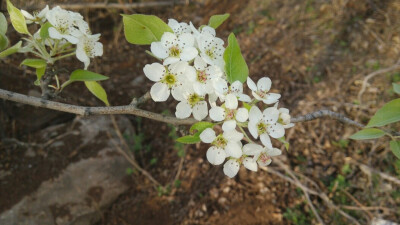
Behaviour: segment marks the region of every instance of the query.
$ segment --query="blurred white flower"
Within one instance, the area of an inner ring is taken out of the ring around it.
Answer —
[[[269,165],[272,161],[271,157],[281,155],[282,153],[281,149],[275,148],[263,147],[263,146],[256,144],[250,143],[243,146],[243,152],[245,155],[254,156],[253,161],[253,162],[257,162],[259,166],[265,166]]]
[[[79,32],[79,30],[74,26],[75,20],[76,22],[77,13],[73,13],[69,11],[62,9],[58,6],[57,6],[48,11],[46,15],[47,20],[49,21],[52,26],[48,29],[50,38],[59,39],[65,38],[68,41],[73,44],[77,44],[78,43],[77,32]]]
[[[99,38],[100,38],[100,34],[97,34],[93,35],[81,35],[78,39],[77,47],[76,52],[76,56],[79,60],[83,62],[85,66],[84,67],[85,71],[87,69],[90,63],[90,58],[92,58],[96,56],[102,56],[103,54],[103,47],[102,43],[98,42]]]
[[[39,12],[33,12],[33,15],[24,10],[21,10],[21,12],[24,16],[26,19],[26,23],[29,24],[33,23],[40,24],[45,22],[46,20],[46,14],[48,13],[49,9],[48,5],[46,5],[46,7]]]

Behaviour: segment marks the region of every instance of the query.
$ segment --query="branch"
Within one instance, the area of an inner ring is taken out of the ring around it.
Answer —
[[[364,125],[348,118],[346,117],[342,114],[338,113],[328,110],[320,110],[318,111],[301,116],[296,117],[291,119],[292,124],[293,123],[304,122],[314,120],[319,118],[328,117],[339,121],[346,124],[352,125],[363,129]]]

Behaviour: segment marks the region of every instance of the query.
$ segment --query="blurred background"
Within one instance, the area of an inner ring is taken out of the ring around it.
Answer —
[[[174,142],[184,127],[175,127],[162,123],[127,115],[114,117],[102,116],[84,118],[73,115],[0,100],[0,224],[227,224],[319,224],[301,188],[285,179],[287,172],[273,162],[270,166],[274,171],[259,171],[255,173],[242,168],[233,180],[223,174],[222,167],[209,164],[205,157],[208,145],[182,145]],[[266,75],[273,80],[272,92],[281,93],[280,107],[289,108],[292,116],[301,115],[321,109],[330,109],[365,124],[378,108],[395,97],[391,84],[400,81],[400,69],[392,69],[369,80],[365,92],[359,96],[364,78],[369,74],[394,65],[399,60],[400,42],[400,0],[275,0],[167,1],[66,1],[13,1],[15,6],[30,12],[42,9],[46,4],[80,12],[89,23],[93,33],[100,33],[105,55],[93,59],[89,70],[109,76],[109,80],[101,82],[107,93],[111,105],[125,105],[148,91],[152,84],[144,75],[143,66],[154,61],[145,51],[150,47],[130,45],[124,38],[121,14],[153,14],[166,21],[170,18],[185,22],[192,21],[196,27],[206,23],[213,14],[231,13],[231,17],[216,32],[225,42],[230,32],[235,32],[254,81]],[[400,221],[400,161],[389,151],[388,140],[352,141],[347,138],[358,130],[329,118],[298,124],[287,131],[286,136],[291,146],[287,152],[282,145],[283,155],[279,157],[302,184],[328,197],[331,204],[314,194],[309,197],[325,224],[353,224],[338,209],[362,224],[373,224],[380,219],[395,222]],[[37,79],[33,70],[19,66],[25,55],[15,54],[0,61],[0,88],[28,95],[40,96],[40,89],[32,83]],[[60,101],[78,105],[95,106],[103,105],[80,83],[74,83],[64,90]],[[163,103],[147,102],[140,107],[155,112],[174,115],[176,102],[170,100]],[[71,70],[83,67],[82,62],[70,58],[62,65]],[[10,25],[7,35],[14,45],[21,37]],[[138,167],[121,155],[121,150],[126,152]],[[396,180],[387,180],[375,171],[383,172]],[[0,1],[2,13],[6,11],[6,1]]]

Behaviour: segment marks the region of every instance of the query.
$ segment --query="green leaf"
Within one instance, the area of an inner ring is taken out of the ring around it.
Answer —
[[[169,32],[173,33],[173,30],[164,22],[159,18],[157,16],[149,15],[136,14],[130,15],[124,15],[123,13],[124,33],[126,38],[129,43],[140,45],[148,45],[156,41],[160,41],[162,36],[165,32]]]
[[[375,113],[375,114],[370,120],[366,127],[378,127],[382,126],[399,121],[400,119],[400,98],[391,101],[387,103]]]
[[[390,141],[390,148],[394,155],[399,159],[400,159],[400,141]]]
[[[105,91],[101,85],[95,81],[86,81],[84,82],[89,91],[99,99],[104,102],[106,106],[109,106],[109,101],[108,103],[107,95]]]
[[[10,15],[11,22],[13,26],[16,31],[22,34],[26,34],[30,35],[29,31],[28,31],[26,23],[25,18],[21,12],[20,10],[13,6],[11,2],[8,0],[7,1],[7,9]]]
[[[8,39],[4,34],[0,33],[0,51],[4,50],[8,45],[9,43]]]
[[[243,104],[244,108],[246,108],[249,112],[252,106],[245,102],[243,102]]]
[[[282,137],[277,139],[282,143],[283,143],[287,151],[289,151],[290,144],[287,140],[286,142],[285,136]]]
[[[198,122],[192,125],[190,129],[190,133],[195,133],[195,131],[200,134],[202,132],[206,129],[208,128],[212,128],[214,125],[213,123],[209,122],[199,121],[201,122]]]
[[[398,94],[400,94],[400,84],[392,83],[394,92]]]
[[[210,20],[209,21],[208,26],[213,27],[215,29],[217,29],[225,20],[229,18],[230,14],[226,13],[227,14],[215,15],[211,16]]]
[[[46,65],[45,67],[37,68],[36,69],[37,80],[34,82],[35,85],[40,86],[40,81],[46,70]]]
[[[21,61],[21,65],[25,65],[30,67],[38,69],[39,68],[45,68],[46,66],[46,61],[42,59],[25,59],[22,63]]]
[[[5,35],[7,31],[8,26],[6,18],[3,13],[0,12],[0,34],[1,34]]]
[[[48,29],[53,26],[48,22],[45,23],[45,24],[41,26],[40,31],[40,36],[42,40],[44,40],[49,37],[49,34]]]
[[[372,139],[379,138],[385,135],[385,132],[379,129],[375,128],[367,128],[363,129],[354,134],[349,137],[350,139],[359,140]]]
[[[197,134],[196,136],[184,136],[176,139],[176,141],[181,143],[188,144],[194,144],[200,142],[200,138]]]
[[[0,58],[3,58],[7,56],[15,53],[19,51],[18,50],[21,48],[22,42],[23,41],[19,41],[18,43],[11,47],[1,52],[0,53]]]
[[[78,69],[71,73],[70,78],[69,80],[74,81],[100,81],[109,79],[109,77],[96,73],[86,70]]]
[[[241,53],[241,51],[239,45],[235,36],[232,32],[228,38],[228,45],[224,53],[225,68],[228,80],[231,84],[235,81],[239,80],[239,81],[243,83],[246,81],[249,72],[248,67]]]

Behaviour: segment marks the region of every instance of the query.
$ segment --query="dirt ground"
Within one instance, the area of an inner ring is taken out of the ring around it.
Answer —
[[[89,22],[93,33],[102,33],[101,41],[104,45],[104,56],[94,60],[90,69],[111,78],[102,82],[112,105],[126,105],[135,97],[143,95],[152,85],[143,74],[144,65],[154,60],[145,53],[148,47],[131,45],[124,38],[120,13],[155,14],[165,20],[171,18],[200,25],[207,23],[209,17],[214,14],[231,13],[230,19],[217,29],[217,35],[226,41],[230,31],[235,33],[254,80],[267,75],[273,80],[273,92],[281,93],[281,106],[289,108],[293,116],[301,115],[321,109],[328,109],[345,114],[356,121],[366,123],[376,110],[386,102],[396,97],[390,83],[400,81],[400,70],[377,76],[372,79],[361,100],[357,97],[363,80],[369,73],[395,64],[399,58],[400,46],[400,2],[396,0],[339,0],[335,1],[317,0],[242,0],[198,1],[172,6],[118,10],[114,9],[85,9],[79,10]],[[318,224],[301,190],[296,186],[279,177],[264,171],[255,173],[242,169],[234,179],[227,178],[220,167],[210,166],[205,157],[207,145],[194,145],[184,146],[174,143],[173,139],[179,135],[172,126],[154,121],[128,116],[136,133],[123,134],[141,166],[166,188],[155,188],[147,178],[127,167],[127,178],[130,188],[108,207],[99,209],[102,216],[97,225],[138,224]],[[297,124],[286,135],[291,146],[289,151],[284,150],[280,159],[294,171],[305,184],[310,179],[340,208],[363,224],[369,224],[374,217],[396,222],[400,221],[400,189],[395,184],[382,179],[377,175],[367,173],[349,161],[349,158],[400,179],[400,161],[390,152],[387,139],[368,141],[352,141],[347,138],[358,129],[328,119]],[[72,123],[74,115],[42,109],[0,100],[0,213],[10,208],[24,197],[35,191],[42,182],[53,178],[71,163],[96,155],[96,146],[86,146],[75,152],[77,144],[73,140],[57,152],[47,151],[34,143],[45,143],[55,138],[50,135],[44,138],[37,133],[50,126]],[[24,55],[14,55],[0,62],[0,88],[25,94],[36,95],[40,93],[39,88],[33,85],[35,78],[33,71],[18,66]],[[100,106],[101,102],[91,95],[82,84],[75,83],[64,90],[62,101],[79,105]],[[310,196],[325,224],[352,224],[317,197]],[[164,103],[148,102],[140,107],[151,111],[174,113],[175,102],[171,100]],[[33,7],[43,1],[14,1],[17,7]],[[78,60],[67,60],[65,67],[76,67]],[[9,30],[8,34],[14,44],[18,35]],[[51,6],[64,2],[86,2],[82,1],[48,1]],[[27,151],[35,151],[35,157],[27,157]],[[271,167],[279,170],[272,162]]]

